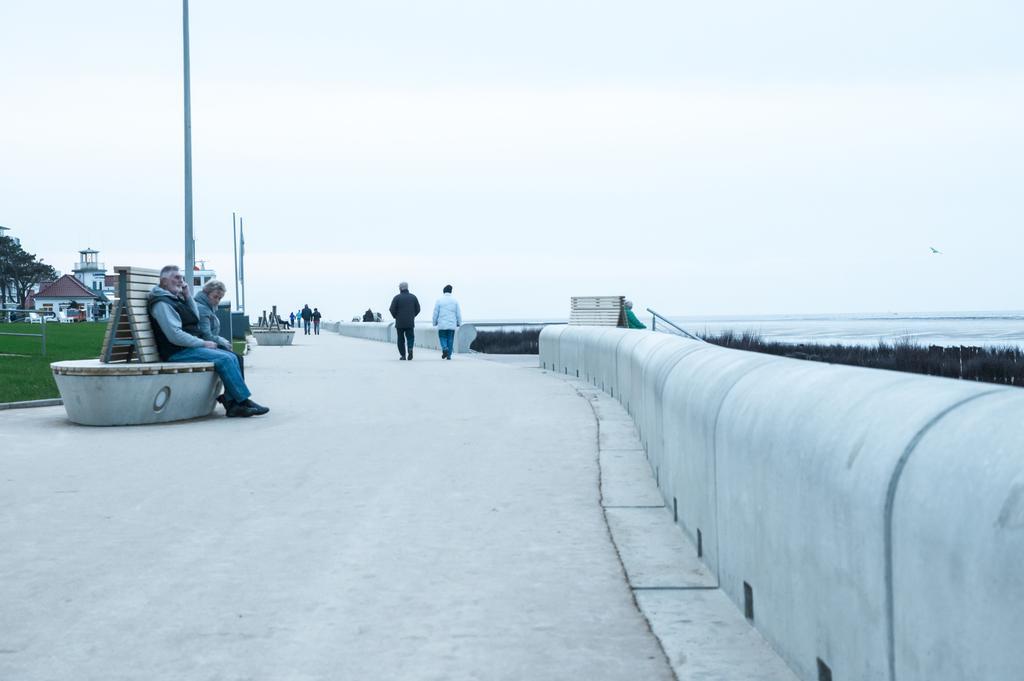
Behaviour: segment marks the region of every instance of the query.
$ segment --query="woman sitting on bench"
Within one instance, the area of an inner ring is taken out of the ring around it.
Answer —
[[[223,297],[226,293],[226,287],[224,283],[213,278],[205,284],[200,292],[193,297],[199,314],[199,322],[200,336],[203,340],[212,341],[221,349],[234,352],[231,342],[220,335],[220,322],[216,311]],[[235,353],[239,361],[240,372],[244,380],[244,357]]]
[[[160,284],[152,289],[148,297],[148,310],[153,322],[154,337],[161,360],[168,362],[211,362],[224,385],[223,403],[228,417],[248,417],[267,413],[269,409],[254,402],[241,374],[237,355],[230,351],[218,348],[217,343],[202,339],[199,323],[199,313],[189,287],[177,266],[172,265],[163,267],[160,273]]]

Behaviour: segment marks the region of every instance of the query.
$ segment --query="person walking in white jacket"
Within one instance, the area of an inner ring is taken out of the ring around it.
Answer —
[[[442,359],[450,360],[453,353],[453,349],[455,330],[462,324],[461,309],[459,303],[452,295],[453,287],[449,284],[444,287],[443,296],[435,302],[432,320],[433,324],[438,330],[438,335],[442,351]]]

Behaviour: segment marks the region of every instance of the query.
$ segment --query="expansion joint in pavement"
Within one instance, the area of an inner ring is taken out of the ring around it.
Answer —
[[[630,586],[635,591],[717,591],[720,587],[716,585],[681,585],[679,586]]]
[[[666,508],[663,504],[661,505],[603,505],[603,508],[608,509],[657,509]]]

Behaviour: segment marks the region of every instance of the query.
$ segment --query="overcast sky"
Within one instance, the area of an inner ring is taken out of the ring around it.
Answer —
[[[470,319],[566,316],[571,295],[627,295],[640,306],[685,315],[1024,309],[1020,259],[1024,250],[1024,4],[1018,0],[778,1],[601,0],[277,0],[192,0],[190,11],[196,252],[228,282],[232,295],[231,214],[245,218],[248,310],[316,305],[332,320],[386,307],[402,278],[428,303],[450,282]],[[0,223],[56,268],[69,272],[80,248],[96,248],[106,264],[160,265],[183,262],[181,3],[173,0],[1,0],[0,16]]]

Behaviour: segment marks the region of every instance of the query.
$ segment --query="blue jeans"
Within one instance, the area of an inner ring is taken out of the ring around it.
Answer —
[[[455,330],[445,330],[439,329],[438,334],[441,350],[449,356],[451,356],[453,349],[453,343],[455,334]]]
[[[402,357],[406,357],[406,343],[408,346],[408,350],[409,354],[412,354],[415,337],[413,328],[409,328],[407,329],[396,329],[397,343],[399,352]]]
[[[199,348],[185,348],[170,356],[169,361],[174,362],[214,362],[216,372],[223,382],[227,397],[237,402],[241,402],[249,398],[251,394],[245,383],[240,371],[238,357],[234,353],[221,349]]]
[[[309,335],[310,333],[310,320],[306,320],[304,319],[303,321],[304,335]]]

